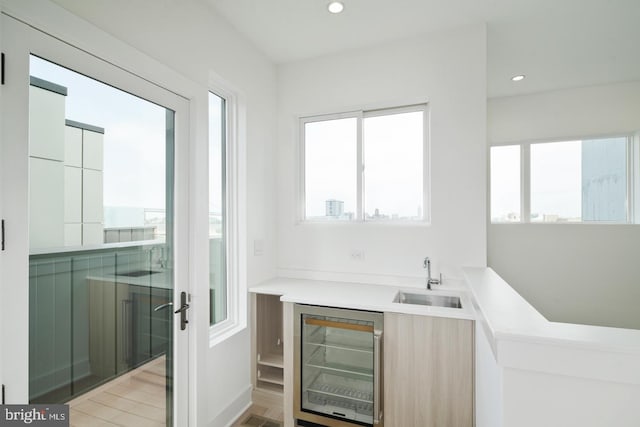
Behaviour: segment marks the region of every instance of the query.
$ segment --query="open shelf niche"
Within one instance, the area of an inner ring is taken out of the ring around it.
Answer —
[[[255,388],[263,391],[282,394],[284,381],[283,374],[283,328],[282,305],[279,295],[255,294],[255,338],[256,360]]]

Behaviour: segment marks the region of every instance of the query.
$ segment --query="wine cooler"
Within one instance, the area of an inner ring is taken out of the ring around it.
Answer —
[[[300,425],[342,427],[358,425],[367,426],[382,426],[382,389],[382,351],[383,313],[331,308],[297,304],[294,311],[295,317],[294,335],[295,341],[294,414]]]

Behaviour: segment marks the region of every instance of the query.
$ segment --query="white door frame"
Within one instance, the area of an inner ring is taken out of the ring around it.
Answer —
[[[1,319],[3,348],[0,360],[2,367],[1,379],[7,386],[7,403],[26,403],[28,399],[28,169],[28,72],[28,52],[33,53],[172,109],[176,112],[174,207],[175,215],[174,250],[176,254],[174,268],[174,300],[179,301],[180,291],[192,292],[189,288],[193,274],[190,270],[189,254],[190,250],[190,179],[191,148],[195,140],[189,136],[194,118],[189,118],[190,102],[151,83],[149,78],[143,79],[88,53],[12,19],[3,17],[3,33],[12,35],[3,40],[3,50],[6,55],[6,85],[2,87],[2,169],[0,181],[3,185],[1,193],[4,218],[7,223],[7,249],[2,255]],[[194,345],[194,327],[180,332],[179,316],[174,316],[174,425],[195,425],[195,413],[194,384],[189,384],[189,377],[195,378],[195,354],[188,352]],[[188,84],[190,93],[195,92],[195,85]],[[197,312],[194,308],[189,317]],[[121,55],[126,58],[128,52]]]

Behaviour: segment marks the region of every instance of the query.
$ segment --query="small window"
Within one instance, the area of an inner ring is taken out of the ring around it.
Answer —
[[[224,98],[210,92],[209,97],[209,253],[210,315],[210,324],[214,325],[224,321],[228,318],[228,300],[226,250],[226,214],[225,210],[226,180],[226,152],[225,148],[226,132],[226,103]]]
[[[521,218],[521,197],[520,193],[521,183],[520,174],[521,176],[520,160],[521,152],[519,144],[518,145],[504,146],[491,147],[490,156],[491,172],[491,218],[492,222],[519,222]]]
[[[538,143],[524,143],[519,145],[491,147],[491,222],[574,223],[599,222],[604,223],[629,223],[629,204],[632,200],[629,185],[628,154],[632,138],[625,136],[618,137]],[[520,193],[520,171],[525,165],[530,172],[523,183],[524,193]],[[520,215],[518,205],[527,207],[527,211]],[[525,155],[519,154],[522,149]]]
[[[209,286],[210,311],[209,316],[209,346],[215,346],[247,327],[247,313],[246,282],[240,266],[241,262],[240,248],[243,244],[238,237],[241,233],[244,204],[242,194],[245,187],[245,175],[239,173],[239,166],[245,162],[244,142],[238,138],[238,130],[246,127],[245,120],[239,118],[237,112],[239,107],[238,98],[234,92],[218,86],[214,92],[208,92],[209,139],[208,144],[208,192]]]
[[[427,219],[426,198],[426,128],[426,104],[417,106],[305,118],[301,119],[303,139],[302,148],[304,153],[303,162],[304,219],[312,221],[422,221]]]

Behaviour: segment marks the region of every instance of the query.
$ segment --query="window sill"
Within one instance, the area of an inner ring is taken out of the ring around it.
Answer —
[[[615,222],[595,221],[585,222],[587,221],[563,222],[521,222],[490,222],[490,225],[523,225],[546,226],[619,226],[638,225],[638,223],[628,222]]]
[[[349,226],[379,226],[388,227],[386,226],[395,227],[426,227],[431,226],[430,221],[424,220],[390,220],[386,221],[382,220],[378,221],[372,220],[365,221],[359,220],[301,220],[295,223],[299,226],[318,226],[322,227],[329,226],[336,226],[340,227]]]
[[[240,332],[246,329],[246,323],[234,322],[227,320],[209,327],[209,347],[211,348],[225,341]]]

